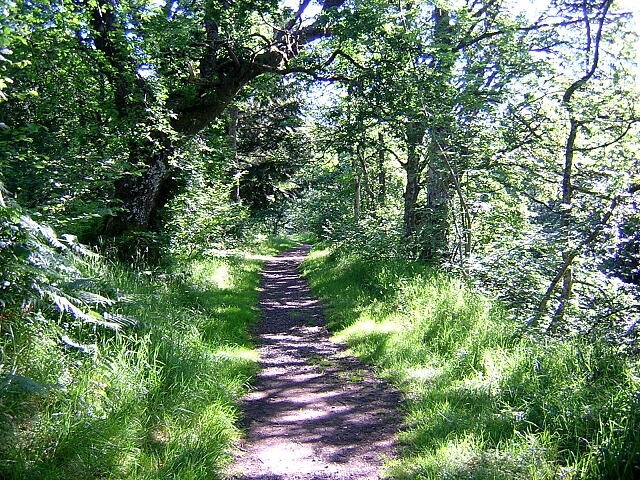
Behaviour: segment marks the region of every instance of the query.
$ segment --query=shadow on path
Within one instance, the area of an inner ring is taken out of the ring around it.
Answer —
[[[256,379],[254,391],[244,399],[247,439],[232,468],[232,478],[248,480],[304,480],[379,479],[379,466],[392,457],[400,418],[396,411],[400,398],[387,384],[375,378],[356,359],[345,355],[343,346],[333,343],[325,327],[321,306],[298,273],[298,267],[309,251],[310,246],[301,246],[288,251],[265,263],[261,299],[262,319],[255,332],[260,342],[261,370]]]

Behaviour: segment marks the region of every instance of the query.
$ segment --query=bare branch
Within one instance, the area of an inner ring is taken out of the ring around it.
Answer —
[[[463,40],[453,47],[452,51],[456,52],[487,39],[514,31],[521,32],[527,32],[548,29],[553,29],[564,26],[572,25],[581,22],[581,20],[570,20],[572,21],[567,21],[545,24],[535,24],[527,26],[515,28],[511,30],[497,30],[484,32],[475,37]]]
[[[627,124],[625,130],[613,139],[605,143],[590,147],[575,147],[574,150],[580,152],[588,152],[608,147],[613,145],[621,141],[631,130],[636,123],[640,123],[640,119],[635,119]]]
[[[304,12],[311,2],[311,0],[302,0],[300,4],[297,12],[295,16],[286,24],[285,29],[287,31],[291,31],[296,24],[300,21],[302,16]]]
[[[600,234],[608,223],[622,200],[622,196],[618,195],[612,201],[608,210],[594,228],[588,236],[583,239],[577,247],[565,254],[563,262],[550,284],[542,298],[534,315],[527,324],[527,327],[533,328],[537,327],[542,317],[546,312],[549,303],[557,286],[564,277],[566,272],[571,268],[575,259],[585,247],[591,244]],[[553,325],[549,325],[547,331],[552,330]]]
[[[570,103],[574,93],[591,79],[595,73],[598,67],[600,51],[600,44],[605,21],[608,11],[612,4],[613,0],[605,0],[600,18],[598,22],[598,29],[596,35],[594,49],[594,56],[591,66],[583,77],[573,83],[566,91],[563,97],[563,101],[566,105]],[[587,16],[584,20],[587,26],[588,42],[588,48],[590,49],[591,42],[590,35],[590,22]]]

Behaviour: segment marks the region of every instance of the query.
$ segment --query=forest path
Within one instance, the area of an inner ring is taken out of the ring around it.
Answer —
[[[231,469],[231,478],[247,480],[374,480],[380,478],[379,466],[394,456],[395,438],[401,420],[396,410],[400,401],[400,395],[376,377],[354,358],[346,355],[344,346],[332,342],[324,323],[322,308],[298,272],[298,267],[309,251],[310,246],[304,245],[289,250],[265,262],[260,304],[263,314],[256,331],[260,344],[261,369],[256,379],[253,392],[246,397],[244,402],[247,437]]]

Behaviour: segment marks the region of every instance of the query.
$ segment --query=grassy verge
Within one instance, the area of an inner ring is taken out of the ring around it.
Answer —
[[[631,479],[640,477],[640,362],[603,343],[587,343],[579,339],[562,341],[523,335],[497,304],[469,290],[460,280],[424,266],[389,260],[368,263],[354,256],[339,256],[328,251],[315,251],[304,264],[306,277],[328,307],[330,327],[350,345],[351,350],[396,384],[406,395],[405,424],[399,438],[404,446],[402,457],[388,465],[388,475],[398,479]]]
[[[229,458],[229,449],[240,433],[237,426],[237,401],[245,392],[257,365],[257,355],[250,342],[247,328],[256,321],[261,262],[244,254],[193,261],[170,272],[138,271],[97,258],[81,261],[75,266],[83,271],[80,280],[91,284],[93,308],[106,307],[110,313],[102,316],[119,328],[105,328],[34,304],[2,311],[0,323],[0,479],[158,479],[163,478],[196,479],[217,478]],[[261,254],[273,253],[290,245],[281,239],[262,243]]]

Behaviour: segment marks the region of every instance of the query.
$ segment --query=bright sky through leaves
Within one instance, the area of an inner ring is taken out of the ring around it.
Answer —
[[[539,16],[544,11],[550,0],[517,0],[512,2],[511,10],[515,13],[525,13],[527,17],[532,20]],[[623,10],[633,12],[633,21],[634,28],[640,37],[640,26],[637,19],[640,18],[640,3],[636,0],[617,0],[617,5]],[[311,18],[318,14],[321,8],[316,2],[312,2],[307,8],[303,18]],[[300,2],[297,0],[284,0],[283,5],[288,7],[295,11],[299,8]],[[455,7],[459,4],[464,4],[466,0],[452,0],[451,4]],[[637,42],[636,52],[640,54],[640,39]]]

